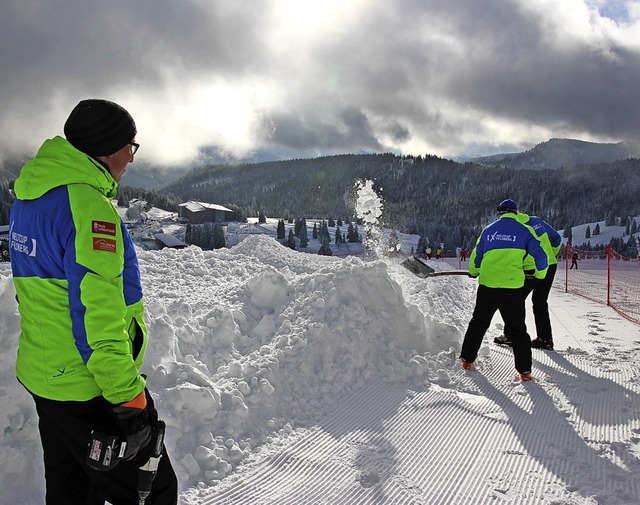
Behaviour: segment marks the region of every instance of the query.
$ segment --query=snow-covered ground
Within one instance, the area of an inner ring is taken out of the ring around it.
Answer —
[[[459,275],[421,280],[400,266],[401,257],[371,262],[353,256],[343,259],[295,252],[262,235],[254,235],[231,249],[204,252],[194,246],[183,250],[139,251],[152,342],[144,367],[161,415],[168,424],[167,446],[181,481],[181,504],[404,503],[623,504],[640,503],[640,329],[604,306],[554,290],[550,298],[557,351],[534,351],[534,383],[516,382],[511,351],[491,343],[502,327],[498,316],[490,329],[475,372],[462,371],[455,358],[474,304],[476,281]],[[0,504],[43,503],[43,474],[35,411],[28,395],[15,380],[13,368],[19,325],[9,267],[0,263]],[[432,262],[437,270],[454,268],[445,262]]]
[[[480,352],[477,371],[462,371],[456,358],[474,303],[476,281],[462,275],[420,279],[399,265],[419,237],[400,235],[404,254],[379,260],[361,253],[344,258],[302,254],[278,244],[273,237],[277,219],[263,226],[247,225],[240,241],[230,249],[203,251],[198,248],[154,250],[138,249],[151,340],[143,370],[162,418],[167,422],[167,446],[180,480],[182,505],[245,504],[554,504],[640,504],[640,327],[621,318],[611,308],[553,289],[550,300],[556,351],[534,350],[534,383],[521,383],[516,379],[511,349],[494,345],[493,338],[501,333],[502,321],[496,316]],[[44,479],[36,415],[30,398],[13,376],[19,321],[9,265],[0,262],[0,504],[32,504],[44,502]],[[180,228],[161,213],[150,212],[150,221],[132,231],[137,242],[150,244],[154,232],[180,233]],[[385,241],[385,233],[375,230],[381,204],[370,191],[360,216],[373,229],[371,248]],[[436,270],[464,269],[467,265],[450,259],[430,262]],[[527,320],[534,337],[532,313]]]

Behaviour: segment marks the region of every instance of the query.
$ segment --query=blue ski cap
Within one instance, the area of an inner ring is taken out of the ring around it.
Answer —
[[[497,208],[498,215],[499,214],[503,214],[509,212],[517,213],[518,208],[517,203],[513,200],[510,199],[506,199],[501,202]]]

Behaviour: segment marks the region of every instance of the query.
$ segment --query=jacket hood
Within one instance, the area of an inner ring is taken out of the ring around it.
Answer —
[[[57,136],[45,141],[34,158],[26,163],[21,170],[19,177],[15,180],[14,191],[17,198],[23,200],[32,200],[40,197],[56,187],[73,184],[86,184],[94,188],[108,198],[114,198],[117,193],[117,183],[106,168],[96,160],[78,150],[62,137]]]

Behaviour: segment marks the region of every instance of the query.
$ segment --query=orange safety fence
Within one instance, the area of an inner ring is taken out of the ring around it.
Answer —
[[[567,292],[574,293],[594,301],[608,305],[625,318],[640,324],[640,259],[621,256],[609,247],[605,250],[593,251],[583,250],[566,246],[565,251],[565,258],[559,258],[558,268],[554,281],[554,286]],[[576,256],[574,262],[574,252]]]

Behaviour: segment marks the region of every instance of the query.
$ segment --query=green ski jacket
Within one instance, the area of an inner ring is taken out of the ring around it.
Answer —
[[[101,163],[76,149],[61,136],[44,142],[35,158],[26,163],[15,183],[16,199],[10,213],[9,243],[13,276],[21,319],[21,330],[16,366],[17,378],[31,393],[48,399],[84,401],[101,395],[113,405],[130,401],[144,389],[145,380],[139,373],[147,343],[147,334],[137,256],[130,237],[111,201],[117,190],[117,183]]]

